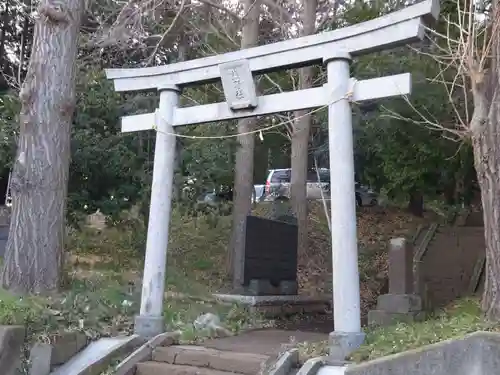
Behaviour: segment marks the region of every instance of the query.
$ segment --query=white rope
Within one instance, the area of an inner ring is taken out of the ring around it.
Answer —
[[[292,123],[297,120],[310,115],[328,107],[333,104],[345,99],[351,102],[353,97],[354,93],[355,86],[357,82],[355,79],[351,79],[348,92],[341,97],[336,99],[332,99],[330,102],[325,105],[318,108],[312,110],[300,116],[294,117],[293,119],[287,120],[262,128],[247,132],[239,133],[235,134],[231,134],[220,136],[202,136],[184,135],[175,133],[167,132],[159,130],[156,124],[154,125],[152,129],[162,134],[171,135],[182,138],[195,139],[223,139],[234,138],[247,135],[256,134],[258,133],[262,141],[263,137],[262,133],[277,128]],[[156,115],[161,116],[158,110],[155,111]]]

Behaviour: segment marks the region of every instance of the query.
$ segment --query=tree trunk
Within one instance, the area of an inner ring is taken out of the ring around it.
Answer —
[[[485,74],[479,74],[471,73],[472,92],[474,103],[474,110],[470,124],[470,131],[472,135],[472,143],[477,180],[481,191],[486,251],[485,282],[482,300],[482,309],[488,319],[496,321],[500,321],[500,161],[500,32],[498,28],[500,9],[498,0],[493,0],[492,5],[492,33],[491,38],[492,52],[491,69]]]
[[[14,166],[11,184],[13,196],[13,209],[4,265],[0,276],[3,287],[16,292],[46,293],[58,289],[63,262],[65,227],[65,213],[70,157],[70,132],[76,97],[75,88],[77,45],[83,7],[83,0],[67,0],[60,2],[56,6],[51,2],[44,0],[39,6],[29,67],[20,95],[22,107],[20,115],[20,134],[16,160]]]
[[[500,321],[500,167],[499,163],[500,157],[500,136],[498,127],[500,119],[500,93],[498,89],[493,104],[490,109],[489,119],[482,130],[473,133],[473,144],[476,169],[481,192],[485,236],[486,252],[485,284],[482,302],[482,308],[487,318],[497,321]]]
[[[494,85],[493,93],[489,108],[485,107],[486,95],[474,90],[475,108],[471,125],[474,157],[474,161],[481,193],[485,236],[486,254],[485,283],[482,301],[482,308],[487,318],[496,321],[500,321],[500,162],[500,73],[500,58],[497,54],[496,71],[491,78]],[[500,45],[500,40],[496,41]]]
[[[5,51],[5,47],[9,25],[9,1],[6,1],[4,11],[1,18],[2,20],[0,34],[0,67],[2,67],[4,62],[3,59],[8,59]]]
[[[418,191],[414,191],[410,193],[408,207],[408,211],[415,216],[419,217],[423,217],[424,211],[424,199],[422,193]]]
[[[9,1],[6,1],[5,4],[4,11],[1,15],[0,45],[0,68],[3,72],[3,74],[0,74],[0,92],[9,89],[9,83],[6,76],[7,72],[7,68],[9,65],[9,59],[6,52],[6,46],[7,36],[11,22],[10,23],[9,10]],[[14,20],[11,24],[15,24]]]
[[[181,193],[183,181],[182,174],[180,170],[182,166],[182,152],[183,144],[181,138],[176,138],[176,150],[174,162],[174,170],[173,195],[173,200],[177,203],[181,198]],[[186,61],[188,57],[189,45],[190,40],[187,33],[181,33],[179,37],[178,46],[178,57],[177,61],[180,62]],[[184,17],[180,17],[177,27],[182,31],[185,27]],[[185,0],[185,7],[188,8],[191,6],[191,0]]]
[[[251,134],[238,137],[239,146],[236,152],[234,197],[233,204],[233,221],[228,262],[233,281],[233,288],[239,288],[243,283],[243,276],[246,222],[246,218],[251,209],[251,199],[253,187],[253,168],[255,141],[255,135]],[[253,47],[258,44],[259,34],[260,0],[244,0],[244,12],[246,16],[243,20],[241,45],[241,49]],[[251,131],[255,128],[256,122],[256,118],[242,119],[238,123],[238,133],[246,133]]]
[[[474,156],[469,148],[465,148],[465,150],[461,152],[462,165],[461,176],[461,186],[462,190],[460,193],[460,199],[462,203],[466,206],[470,206],[472,203],[476,194],[477,188],[477,177],[476,170],[474,164]]]
[[[444,192],[443,194],[446,205],[453,205],[458,202],[457,201],[457,195],[459,192],[459,186],[460,188],[459,180],[455,178],[450,178],[445,184],[444,188]]]
[[[303,254],[307,251],[308,245],[307,220],[307,184],[308,150],[312,116],[307,114],[309,111],[298,111],[294,114],[297,119],[294,124],[294,128],[291,141],[291,195],[293,207],[297,219],[298,229],[298,253]],[[301,36],[311,35],[315,33],[315,24],[316,18],[317,0],[304,0],[302,17],[303,27]],[[299,69],[299,83],[300,89],[312,88],[314,73],[313,67],[307,67]]]

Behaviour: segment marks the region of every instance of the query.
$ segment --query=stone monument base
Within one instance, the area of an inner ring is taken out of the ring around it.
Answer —
[[[363,343],[366,335],[362,332],[339,332],[335,331],[330,333],[329,338],[329,361],[344,361],[348,356],[359,348]]]
[[[248,307],[252,311],[262,314],[267,318],[274,318],[289,315],[308,313],[311,314],[317,314],[326,313],[331,310],[332,305],[331,300],[331,296],[322,296],[314,297],[295,295],[256,296],[252,296],[237,294],[214,294],[213,296],[220,301],[230,303],[237,303]]]
[[[422,305],[420,297],[412,294],[387,294],[378,296],[377,309],[368,312],[368,324],[374,326],[385,326],[394,324],[399,322],[410,323],[417,321],[425,320],[425,314],[422,310]]]
[[[280,282],[278,286],[273,286],[270,280],[262,279],[252,279],[247,287],[243,287],[241,293],[237,293],[239,294],[253,296],[270,296],[287,295],[296,296],[298,292],[298,285],[296,281],[289,281],[285,280]]]

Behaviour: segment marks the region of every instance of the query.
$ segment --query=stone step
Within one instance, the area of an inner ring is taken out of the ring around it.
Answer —
[[[173,346],[156,348],[153,352],[152,360],[158,362],[163,362],[174,365],[187,366],[192,366],[248,375],[254,375],[260,371],[262,365],[269,357],[264,355],[249,353],[223,351],[199,346],[181,345],[175,345]]]
[[[165,363],[157,362],[145,362],[137,364],[136,372],[135,375],[237,375],[237,373],[216,370],[209,368],[191,366],[177,365]]]

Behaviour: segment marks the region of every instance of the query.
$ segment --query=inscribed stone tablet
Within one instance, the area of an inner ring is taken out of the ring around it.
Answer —
[[[257,107],[257,98],[255,86],[251,71],[249,65],[248,60],[240,60],[222,64],[219,66],[223,88],[226,100],[231,110],[238,110],[251,109]]]

